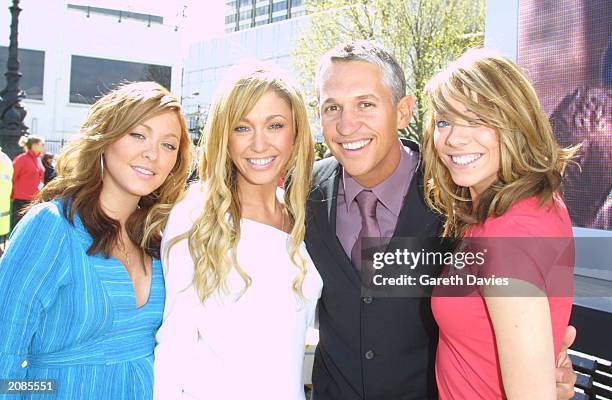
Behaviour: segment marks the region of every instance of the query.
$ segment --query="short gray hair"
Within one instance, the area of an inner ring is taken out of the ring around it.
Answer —
[[[340,45],[327,52],[320,58],[318,68],[315,79],[317,98],[319,98],[319,91],[324,70],[333,63],[338,62],[362,61],[377,65],[381,70],[383,81],[392,94],[394,104],[397,104],[402,98],[406,96],[406,84],[405,75],[402,69],[390,52],[381,45],[373,41],[365,40],[360,40],[349,43]]]

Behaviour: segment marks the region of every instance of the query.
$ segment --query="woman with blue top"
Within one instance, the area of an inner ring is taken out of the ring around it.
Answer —
[[[147,399],[152,397],[153,359],[155,333],[161,322],[164,304],[164,281],[159,259],[161,234],[172,205],[182,193],[190,165],[190,143],[179,101],[163,87],[153,82],[140,82],[122,86],[104,96],[92,106],[79,136],[64,148],[58,159],[57,177],[42,190],[34,204],[13,232],[0,266],[0,379],[34,383],[29,385],[8,383],[14,398],[48,398],[26,390],[37,387],[52,398],[67,399]]]

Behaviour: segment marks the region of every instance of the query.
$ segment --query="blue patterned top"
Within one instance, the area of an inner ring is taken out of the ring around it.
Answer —
[[[0,262],[0,379],[56,379],[56,395],[25,394],[5,396],[0,398],[41,399],[152,399],[153,357],[156,330],[160,326],[163,312],[165,291],[161,263],[154,259],[152,267],[152,285],[148,302],[141,308],[136,308],[136,300],[132,282],[125,267],[114,257],[106,259],[99,255],[89,256],[85,252],[93,241],[77,215],[73,227],[63,215],[63,207],[58,200],[37,205],[19,223],[10,238],[10,243]]]

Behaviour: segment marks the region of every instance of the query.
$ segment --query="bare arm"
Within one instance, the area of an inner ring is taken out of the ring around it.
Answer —
[[[554,350],[550,311],[547,297],[538,289],[529,283],[510,279],[511,285],[507,287],[485,288],[485,299],[487,307],[494,329],[504,390],[508,400],[525,399],[556,400]],[[518,286],[523,297],[510,297],[512,293],[517,294]],[[525,293],[532,293],[534,297],[525,297]]]

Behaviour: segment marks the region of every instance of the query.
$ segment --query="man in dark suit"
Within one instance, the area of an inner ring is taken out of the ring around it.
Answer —
[[[397,130],[408,126],[415,102],[406,93],[403,70],[386,50],[371,42],[356,42],[338,47],[322,57],[317,75],[318,114],[325,139],[333,156],[315,164],[313,188],[309,197],[306,242],[308,250],[324,281],[323,293],[318,305],[320,341],[316,351],[313,369],[313,400],[388,400],[431,399],[437,397],[434,368],[437,328],[432,316],[429,298],[417,297],[391,298],[362,296],[360,274],[360,238],[369,236],[390,237],[435,237],[440,233],[441,221],[425,204],[423,197],[422,169],[418,145],[398,140]],[[567,361],[561,379],[560,398],[570,398],[575,377]]]

